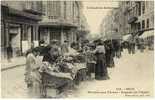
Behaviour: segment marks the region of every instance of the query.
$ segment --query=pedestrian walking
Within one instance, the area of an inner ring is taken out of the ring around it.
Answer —
[[[96,60],[95,73],[95,79],[100,80],[104,79],[103,80],[109,79],[109,78],[106,65],[105,58],[105,48],[101,40],[99,40],[98,44],[95,50],[94,51],[94,52],[96,56]]]
[[[144,44],[144,40],[142,39],[141,38],[139,43],[140,45],[140,51],[143,52],[144,52],[145,47]]]

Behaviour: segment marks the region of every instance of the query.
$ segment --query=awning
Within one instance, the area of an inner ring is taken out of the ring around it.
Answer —
[[[124,36],[123,37],[123,41],[129,41],[132,36],[130,35],[132,34],[128,34]]]
[[[138,18],[134,16],[130,18],[129,17],[128,24],[129,24],[133,23],[138,20]]]
[[[145,38],[149,37],[154,36],[154,30],[149,30],[151,31],[146,31],[140,36],[138,37],[141,38]]]
[[[37,15],[36,15],[22,11],[11,8],[7,8],[9,9],[9,14],[11,15],[15,15],[20,16],[34,20],[40,21],[41,20],[41,16]]]
[[[112,33],[114,34],[109,34],[104,37],[106,40],[118,40],[122,39],[122,35],[117,33]]]
[[[122,35],[117,33],[116,34],[112,34],[111,37],[113,39],[119,40],[122,39]]]

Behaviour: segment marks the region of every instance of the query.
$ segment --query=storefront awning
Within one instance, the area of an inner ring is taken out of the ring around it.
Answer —
[[[123,36],[123,41],[129,41],[131,36],[131,34],[126,34],[128,35]]]
[[[105,36],[105,39],[108,40],[118,40],[122,39],[122,35],[117,33],[112,33],[114,34],[109,34]]]
[[[152,36],[154,36],[154,30],[149,30],[151,31],[146,31],[140,36],[138,37],[141,38],[146,38]]]
[[[133,23],[138,20],[138,18],[134,16],[130,18],[129,18],[128,22],[129,24]]]

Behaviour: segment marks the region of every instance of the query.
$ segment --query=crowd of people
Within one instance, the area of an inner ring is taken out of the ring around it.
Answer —
[[[95,79],[98,80],[106,80],[110,79],[107,68],[111,68],[115,66],[114,59],[114,57],[120,58],[121,57],[121,53],[124,49],[128,49],[129,53],[135,53],[135,44],[134,42],[129,44],[124,42],[122,44],[120,41],[116,40],[106,40],[96,39],[98,40],[91,41],[87,40],[82,42],[81,44],[74,42],[70,44],[69,45],[69,41],[65,40],[63,44],[60,44],[58,40],[52,40],[47,46],[43,40],[40,41],[38,47],[34,47],[32,43],[32,48],[28,50],[26,54],[26,58],[27,58],[26,62],[26,66],[25,81],[27,85],[28,88],[30,88],[30,95],[36,96],[36,93],[39,92],[38,87],[40,87],[41,81],[41,77],[42,77],[39,70],[40,70],[40,66],[42,62],[47,62],[50,67],[51,67],[55,64],[54,68],[53,66],[54,72],[68,72],[72,74],[74,73],[74,72],[70,66],[74,66],[76,64],[73,64],[74,62],[79,63],[85,63],[86,65],[86,74],[81,74],[78,76],[75,75],[75,77],[84,77],[88,80],[90,79],[94,79],[92,72],[93,73],[95,74]],[[77,65],[78,68],[81,65]],[[35,93],[35,95],[32,94]]]

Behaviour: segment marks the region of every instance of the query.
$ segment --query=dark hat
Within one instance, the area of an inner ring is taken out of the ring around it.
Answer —
[[[44,44],[46,42],[44,40],[40,40],[39,43],[40,44]]]
[[[63,41],[66,42],[70,42],[67,40]]]

